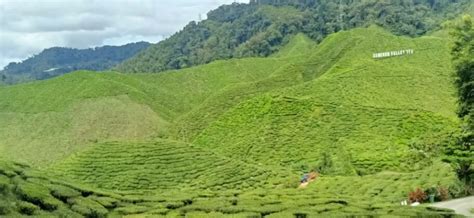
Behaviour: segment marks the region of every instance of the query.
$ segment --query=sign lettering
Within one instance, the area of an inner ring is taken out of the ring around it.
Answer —
[[[377,53],[374,53],[373,56],[374,59],[378,59],[390,57],[396,56],[409,55],[414,54],[414,50],[412,49],[407,49],[405,50],[393,51]]]

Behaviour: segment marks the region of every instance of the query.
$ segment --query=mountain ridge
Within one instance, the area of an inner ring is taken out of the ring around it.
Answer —
[[[315,0],[309,1],[277,0],[262,0],[244,4],[224,5],[208,13],[208,19],[200,22],[191,22],[176,34],[117,66],[116,70],[127,73],[160,72],[171,69],[179,69],[207,63],[216,60],[245,57],[266,57],[276,52],[289,41],[292,36],[298,33],[303,32],[312,39],[319,42],[327,36],[333,33],[359,27],[365,27],[375,24],[383,27],[398,35],[420,36],[428,32],[441,28],[441,24],[446,20],[453,19],[462,12],[474,13],[471,1],[463,0],[433,1],[429,0],[413,1],[398,1],[392,2],[371,0],[367,1],[342,1],[337,2]]]
[[[0,81],[7,84],[11,84],[38,80],[42,80],[54,77],[71,72],[79,70],[98,70],[96,71],[106,70],[127,59],[133,56],[137,53],[149,47],[152,44],[145,42],[137,42],[119,46],[104,46],[85,49],[80,49],[61,47],[56,47],[48,48],[37,54],[18,63],[14,62],[8,64],[4,69],[0,71]]]

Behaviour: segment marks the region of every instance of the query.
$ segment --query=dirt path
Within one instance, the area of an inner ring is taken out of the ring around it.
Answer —
[[[470,197],[462,198],[448,201],[431,204],[431,206],[437,207],[440,208],[446,208],[454,210],[457,214],[460,214],[469,217],[474,217],[474,214],[470,213],[470,211],[474,206],[474,195]]]

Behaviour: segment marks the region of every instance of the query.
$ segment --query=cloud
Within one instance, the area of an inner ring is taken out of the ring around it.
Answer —
[[[147,41],[155,43],[179,30],[192,20],[197,20],[200,14],[204,14],[220,5],[234,2],[234,0],[67,0],[0,0],[0,69],[12,61],[20,61],[40,52],[44,49],[56,46],[78,48],[85,48],[106,45],[118,45],[140,41]],[[240,0],[236,2],[248,2],[248,0]]]

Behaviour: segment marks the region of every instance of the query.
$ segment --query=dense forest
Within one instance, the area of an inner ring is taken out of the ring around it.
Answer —
[[[59,75],[78,70],[96,70],[98,71],[108,69],[129,58],[141,51],[147,48],[150,44],[146,42],[138,42],[120,46],[107,46],[85,49],[78,49],[58,47],[49,48],[44,50],[40,53],[19,63],[14,62],[7,65],[0,73],[0,83],[12,84],[26,81],[47,79]]]
[[[296,33],[302,32],[319,42],[329,34],[343,30],[375,24],[383,27],[398,35],[418,36],[435,29],[445,20],[453,18],[466,8],[471,0],[399,0],[395,1],[379,0],[356,1],[352,0],[327,1],[322,0],[253,0],[248,4],[240,4],[236,3],[222,6],[208,13],[207,20],[199,22],[192,21],[179,32],[118,66],[116,69],[123,72],[158,72],[170,69],[178,69],[210,62],[214,60],[254,56],[269,56],[287,43],[290,37]]]

